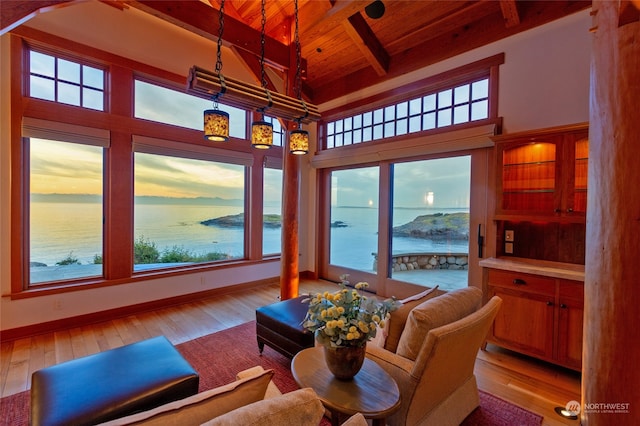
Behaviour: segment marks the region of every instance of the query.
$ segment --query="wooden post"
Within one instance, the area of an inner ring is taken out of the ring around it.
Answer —
[[[637,11],[629,1],[593,0],[594,27],[594,38],[591,68],[589,182],[586,235],[585,322],[583,359],[581,416],[583,425],[636,425],[640,416],[640,369],[636,366],[640,356],[640,335],[638,303],[640,299],[640,287],[637,264],[640,254],[640,121],[638,113],[640,94],[640,24]]]
[[[283,151],[283,183],[282,228],[281,275],[280,290],[281,300],[287,300],[298,296],[299,286],[299,231],[298,222],[300,160],[297,155],[289,154],[289,138],[287,134]],[[290,66],[287,73],[286,91],[290,94],[294,93],[294,86],[296,70],[295,66]],[[289,46],[290,56],[289,64],[296,64],[296,52],[295,43],[291,42]],[[291,131],[292,123],[288,122],[287,131]]]

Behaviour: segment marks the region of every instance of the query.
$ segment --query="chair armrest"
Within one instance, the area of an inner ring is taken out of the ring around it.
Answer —
[[[368,345],[366,351],[366,357],[375,362],[391,375],[397,382],[400,377],[403,382],[404,381],[411,377],[415,366],[415,362],[382,348]],[[417,381],[418,377],[413,379]]]

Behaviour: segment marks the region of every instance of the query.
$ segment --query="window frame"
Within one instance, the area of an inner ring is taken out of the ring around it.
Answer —
[[[483,167],[477,167],[486,162],[486,148],[491,148],[494,142],[489,139],[502,126],[502,120],[498,115],[498,68],[504,61],[504,53],[488,58],[360,101],[323,113],[323,119],[319,126],[319,150],[312,160],[312,166],[318,169],[319,207],[317,236],[318,256],[318,274],[320,278],[337,281],[342,274],[349,274],[350,282],[369,281],[369,289],[381,295],[404,297],[421,290],[421,286],[392,279],[387,264],[378,262],[377,273],[371,273],[329,264],[330,248],[331,172],[347,168],[357,168],[375,165],[379,166],[379,193],[378,248],[379,258],[390,259],[391,243],[391,224],[393,164],[404,162],[437,159],[469,155],[471,159],[471,193],[480,199],[487,195],[478,196],[480,190],[474,187],[476,173],[482,173]],[[445,88],[473,82],[485,77],[489,79],[488,96],[488,117],[484,119],[375,141],[327,149],[326,144],[327,123],[334,120],[408,101],[418,96]],[[472,257],[474,229],[470,229],[469,257]],[[474,220],[474,203],[472,194],[470,220]],[[469,270],[468,279],[477,274]]]
[[[372,137],[365,144],[382,144],[395,141],[452,131],[486,124],[499,122],[498,111],[498,70],[500,65],[504,63],[504,54],[502,53],[433,76],[347,104],[325,112],[318,126],[319,140],[319,152],[331,150],[340,150],[364,143],[328,147],[329,128],[333,122],[351,118],[370,113],[374,115],[378,111],[382,111],[383,117],[381,122],[383,132],[385,123],[394,123],[394,134],[396,126],[396,121],[384,121],[385,108],[394,107],[397,111],[397,105],[433,94],[437,97],[437,93],[450,89],[452,90],[451,119],[452,124],[454,119],[454,103],[453,88],[473,83],[486,78],[488,81],[487,118],[414,132],[408,132],[390,137],[373,138],[375,120],[372,116]]]
[[[39,34],[34,37],[17,35],[10,40],[10,65],[12,74],[21,76],[23,85],[12,85],[10,99],[12,110],[17,112],[11,122],[11,230],[11,298],[18,299],[106,286],[128,284],[146,280],[279,261],[280,255],[263,256],[261,233],[255,230],[262,228],[262,169],[266,163],[282,164],[283,148],[273,147],[269,150],[247,150],[250,143],[247,139],[232,138],[223,144],[214,146],[204,140],[201,131],[134,118],[133,101],[135,80],[139,79],[185,93],[184,77],[74,42],[44,39]],[[154,270],[133,274],[133,135],[168,140],[199,156],[203,152],[233,161],[240,159],[245,162],[245,212],[252,212],[245,220],[245,257],[224,262],[210,262],[183,267]],[[105,149],[103,174],[104,200],[103,277],[50,282],[29,286],[29,261],[25,253],[29,233],[28,212],[28,171],[22,165],[28,152],[23,145],[23,133],[21,124],[23,119],[46,120],[61,126],[83,126],[100,131],[110,131],[109,148]],[[66,59],[101,65],[105,71],[105,110],[99,111],[30,97],[26,89],[30,71],[27,59],[30,49]],[[260,237],[249,237],[249,233],[260,233]],[[121,220],[124,216],[132,220]],[[246,111],[248,118],[252,112]]]

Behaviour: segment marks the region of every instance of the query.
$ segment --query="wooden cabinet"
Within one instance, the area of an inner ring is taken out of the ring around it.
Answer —
[[[581,370],[582,344],[583,287],[581,282],[531,274],[493,269],[486,269],[485,274],[485,293],[488,299],[496,295],[504,301],[489,333],[488,341],[503,347],[577,370]]]
[[[498,136],[493,139],[496,143],[497,175],[496,187],[497,191],[496,220],[507,220],[519,218],[541,219],[564,222],[584,222],[586,213],[588,154],[588,127],[584,124],[531,132]]]

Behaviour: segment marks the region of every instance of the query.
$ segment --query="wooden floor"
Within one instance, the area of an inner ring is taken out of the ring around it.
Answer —
[[[275,285],[267,287],[217,296],[199,301],[116,319],[109,321],[3,343],[1,347],[0,370],[0,388],[2,397],[29,389],[31,373],[41,368],[159,335],[165,335],[174,345],[230,327],[255,320],[255,308],[277,301],[279,296],[279,288]],[[529,410],[544,416],[543,425],[578,425],[579,421],[562,420],[553,410],[557,406],[565,406],[567,402],[573,400],[580,401],[580,377],[578,373],[556,367],[489,345],[486,351],[480,351],[475,368],[479,388]],[[300,293],[316,292],[337,289],[335,284],[322,281],[303,281],[300,285]]]

